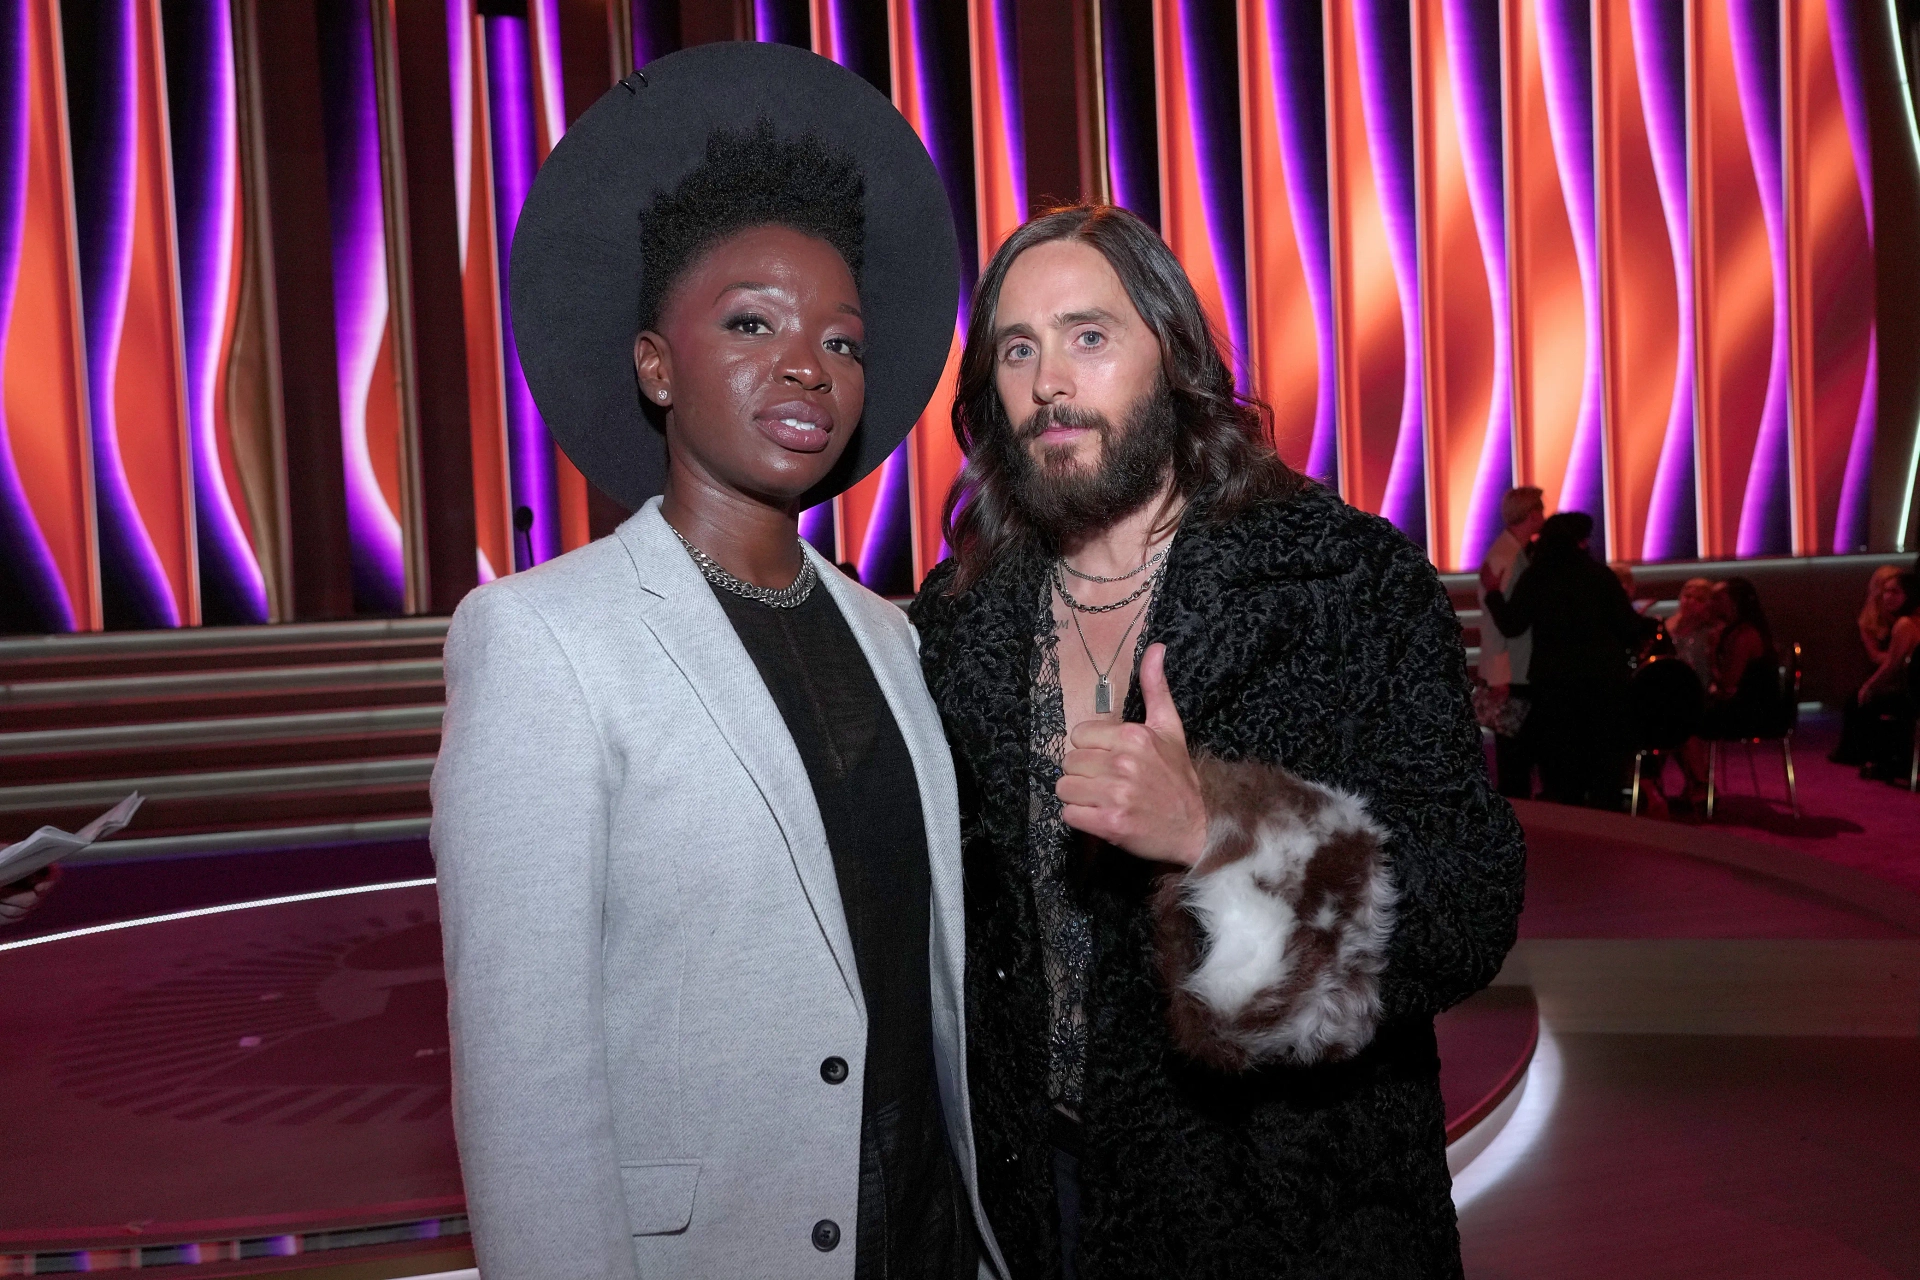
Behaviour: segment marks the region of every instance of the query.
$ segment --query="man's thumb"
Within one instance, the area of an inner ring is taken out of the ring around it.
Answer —
[[[1140,670],[1140,680],[1145,709],[1145,722],[1148,728],[1184,742],[1183,725],[1171,695],[1165,672],[1165,644],[1155,643],[1147,648],[1143,655]]]

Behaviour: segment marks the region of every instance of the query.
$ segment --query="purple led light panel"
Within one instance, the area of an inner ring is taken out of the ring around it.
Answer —
[[[1407,5],[1389,0],[1354,0],[1354,30],[1370,155],[1400,300],[1405,355],[1401,415],[1381,513],[1415,543],[1426,545],[1423,367],[1420,318],[1412,113],[1411,23]]]
[[[378,108],[375,95],[371,9],[353,0],[327,0],[321,11],[336,335],[344,475],[355,607],[362,612],[398,613],[404,605],[405,579],[399,521],[380,487],[370,452],[367,419],[374,370],[387,326],[389,310]]]
[[[1513,481],[1512,418],[1511,318],[1505,215],[1499,12],[1467,0],[1447,0],[1444,12],[1447,49],[1468,193],[1488,284],[1493,336],[1493,379],[1480,459],[1464,523],[1462,544],[1457,551],[1462,567],[1478,565],[1501,530],[1500,500]]]
[[[1674,386],[1639,556],[1650,562],[1694,556],[1698,545],[1695,494],[1694,386],[1695,374],[1694,305],[1686,125],[1685,12],[1669,0],[1632,0],[1631,23],[1643,113],[1667,229],[1676,287],[1678,329]]]
[[[27,0],[0,0],[0,39],[9,56],[0,60],[0,361],[4,358],[15,296],[23,236],[27,175],[30,59]],[[73,631],[77,624],[56,563],[32,510],[15,465],[4,401],[0,396],[0,563],[0,585],[19,592],[31,620],[48,630]]]
[[[490,116],[492,126],[494,197],[497,231],[498,270],[503,292],[508,279],[512,236],[534,172],[530,53],[526,20],[518,18],[490,17],[484,19]],[[559,510],[552,443],[526,384],[513,333],[511,309],[503,295],[500,314],[512,503],[532,508],[535,519],[529,535],[536,563],[553,557],[559,551]]]

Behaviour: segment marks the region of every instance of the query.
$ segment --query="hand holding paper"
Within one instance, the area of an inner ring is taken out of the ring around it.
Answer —
[[[26,878],[61,859],[77,853],[96,841],[116,833],[127,825],[145,798],[138,792],[133,792],[76,833],[69,833],[51,826],[44,826],[25,839],[0,850],[0,890]]]

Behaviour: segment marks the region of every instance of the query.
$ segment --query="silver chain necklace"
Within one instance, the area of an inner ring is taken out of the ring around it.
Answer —
[[[775,608],[792,609],[805,602],[819,578],[813,563],[802,550],[801,567],[793,582],[787,588],[775,589],[758,586],[733,575],[710,556],[668,525],[709,582],[743,598]]]
[[[1094,711],[1096,715],[1110,714],[1112,710],[1112,694],[1110,676],[1129,637],[1151,605],[1151,598],[1139,608],[1124,630],[1113,655],[1103,671],[1094,657],[1083,631],[1078,615],[1080,611],[1093,612],[1101,610],[1077,610],[1069,614],[1076,633],[1096,675],[1096,684],[1094,692]],[[1159,578],[1156,572],[1141,589],[1128,599],[1132,599],[1152,589]],[[1056,586],[1061,585],[1056,574]]]
[[[1062,557],[1059,563],[1066,573],[1079,580],[1103,584],[1111,584],[1126,581],[1156,566],[1167,555],[1168,545],[1163,547],[1135,568],[1118,575],[1109,577],[1086,573],[1076,569]]]
[[[1142,584],[1120,600],[1104,605],[1087,605],[1076,600],[1067,588],[1064,574],[1060,571],[1065,562],[1059,559],[1055,564],[1053,575],[1054,585],[1065,603],[1075,612],[1093,614],[1112,612],[1124,608],[1152,590],[1160,575],[1158,567]]]

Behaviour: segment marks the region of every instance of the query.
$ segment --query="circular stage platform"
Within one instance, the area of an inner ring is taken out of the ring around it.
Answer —
[[[1,1007],[8,1032],[0,1057],[0,1095],[8,1098],[8,1156],[0,1165],[0,1275],[165,1266],[174,1274],[250,1274],[463,1247],[466,1225],[449,1105],[448,1042],[436,899],[430,882],[412,881],[219,907],[0,944]],[[1498,1108],[1524,1074],[1538,1022],[1525,988],[1491,990],[1440,1019],[1450,1142],[1499,1119]]]

